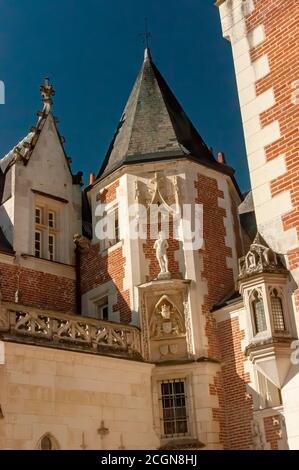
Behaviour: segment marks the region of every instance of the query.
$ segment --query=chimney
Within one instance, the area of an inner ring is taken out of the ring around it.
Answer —
[[[218,152],[218,162],[222,164],[226,164],[225,156],[223,152]]]
[[[91,185],[94,183],[95,179],[95,174],[94,173],[90,173],[89,182],[90,186]]]

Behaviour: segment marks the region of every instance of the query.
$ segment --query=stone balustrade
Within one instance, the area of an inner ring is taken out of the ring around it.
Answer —
[[[137,327],[75,315],[70,315],[45,311],[38,311],[31,308],[21,307],[6,308],[2,306],[0,310],[0,330],[1,336],[5,339],[14,339],[18,341],[35,342],[39,343],[44,342],[49,346],[67,349],[84,349],[90,352],[101,354],[127,356],[133,357],[141,359],[141,344],[140,331]]]

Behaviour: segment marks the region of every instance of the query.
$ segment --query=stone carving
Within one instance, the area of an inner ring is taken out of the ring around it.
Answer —
[[[139,181],[135,187],[135,198],[137,194],[140,203],[144,204],[148,207],[152,204],[156,204],[165,208],[165,210],[171,213],[172,211],[171,205],[177,203],[178,195],[178,180],[177,176],[168,177],[162,172],[155,172],[154,177],[145,184]]]
[[[13,335],[22,335],[58,342],[68,343],[74,346],[84,346],[96,352],[99,348],[103,348],[107,347],[112,348],[116,351],[121,351],[132,354],[141,354],[141,346],[140,333],[137,328],[125,325],[115,325],[101,320],[81,318],[79,321],[77,317],[68,315],[66,319],[65,315],[21,311],[9,310],[8,331]],[[1,313],[0,318],[4,318]]]
[[[75,234],[73,238],[74,243],[77,249],[82,253],[86,253],[89,251],[90,247],[90,240],[82,235],[78,234]]]
[[[146,303],[144,294],[142,294],[141,301],[141,319],[140,317],[141,323],[141,335],[142,343],[141,341],[143,357],[147,360],[149,360],[150,356],[149,347],[149,337],[147,323],[146,319],[147,315]]]
[[[167,296],[163,296],[160,300],[156,306],[150,322],[150,336],[157,339],[162,339],[166,337],[180,336],[185,334],[185,327],[184,322],[182,316],[176,307],[172,303]]]
[[[55,95],[55,92],[53,86],[50,84],[49,79],[50,78],[45,78],[44,80],[44,84],[40,86],[40,90],[42,97],[44,103],[52,104],[52,100],[51,97]]]
[[[239,279],[241,279],[256,274],[264,272],[284,272],[285,269],[279,260],[276,254],[267,244],[263,239],[258,232],[246,256],[239,259]]]
[[[160,272],[158,275],[158,279],[170,279],[171,275],[168,270],[168,258],[167,253],[168,243],[163,232],[159,232],[159,238],[155,241],[154,246],[155,251],[156,249],[156,256],[159,263],[160,268]]]
[[[185,292],[183,305],[184,309],[184,313],[186,329],[187,345],[188,357],[193,357],[195,353],[193,343],[192,325],[188,299],[188,296]]]
[[[170,354],[175,355],[178,353],[178,345],[176,344],[163,344],[165,345],[161,345],[159,349],[161,356],[165,356]]]
[[[257,420],[253,420],[251,426],[252,436],[253,442],[252,449],[255,450],[264,450],[265,445],[264,441],[264,437],[260,424]]]

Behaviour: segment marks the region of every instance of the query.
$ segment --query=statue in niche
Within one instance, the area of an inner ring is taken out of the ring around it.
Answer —
[[[156,257],[159,263],[160,268],[160,272],[158,276],[158,279],[169,279],[171,276],[168,270],[168,261],[167,250],[169,245],[168,244],[167,240],[166,240],[164,232],[160,231],[159,234],[159,238],[155,241],[154,246],[155,251],[156,249]]]

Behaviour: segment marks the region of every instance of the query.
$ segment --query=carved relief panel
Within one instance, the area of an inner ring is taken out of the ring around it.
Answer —
[[[189,309],[186,309],[186,294],[188,287],[184,281],[154,281],[139,287],[142,291],[142,304],[140,310],[142,314],[142,336],[144,344],[143,348],[146,359],[156,362],[161,361],[167,361],[187,359],[190,354],[189,339],[189,335],[186,334],[186,327],[189,323],[189,319],[185,316],[189,314]]]

